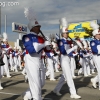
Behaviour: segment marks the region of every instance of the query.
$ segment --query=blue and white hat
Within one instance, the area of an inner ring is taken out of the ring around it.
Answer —
[[[3,32],[3,41],[9,41],[7,40],[8,38],[7,33]]]
[[[63,33],[68,32],[68,23],[65,17],[64,17],[59,20],[60,24],[60,32]]]
[[[93,21],[90,23],[91,28],[92,26],[93,32],[92,33],[94,37],[96,34],[100,34],[99,25]]]
[[[41,26],[38,22],[36,18],[36,16],[32,8],[31,7],[29,8],[25,8],[24,12],[25,16],[25,18],[26,16],[29,21],[28,26],[28,27],[30,31],[33,27],[37,26]]]

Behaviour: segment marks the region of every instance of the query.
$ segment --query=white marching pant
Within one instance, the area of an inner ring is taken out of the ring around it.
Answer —
[[[41,59],[43,64],[44,68],[46,68],[45,59],[46,58],[43,58]]]
[[[94,72],[94,68],[95,70],[93,59],[90,59],[90,67],[93,74]]]
[[[20,69],[21,70],[22,70],[21,63],[21,58],[19,54],[18,59],[18,65]]]
[[[41,93],[41,86],[43,85],[41,80],[44,78],[42,78],[41,78],[43,74],[41,75],[42,68],[41,67],[41,61],[39,57],[38,58],[38,54],[36,58],[36,55],[34,58],[34,55],[31,55],[31,56],[28,54],[26,54],[25,57],[25,63],[26,73],[28,77],[29,84],[29,88],[28,91],[25,92],[26,97],[27,95],[27,94],[33,98],[33,100],[42,100]],[[45,80],[45,75],[44,77]]]
[[[65,81],[65,79],[63,75],[62,75],[59,81],[54,90],[54,91],[59,92],[61,89]]]
[[[47,76],[50,75],[50,78],[51,80],[54,79],[54,71],[53,62],[52,58],[47,58],[48,66],[48,71],[46,73]]]
[[[76,68],[76,64],[75,59],[74,57],[71,57],[71,69],[72,77],[76,76],[75,75],[75,72],[74,72]]]
[[[99,83],[99,76],[97,75],[93,78],[97,84],[98,81]]]
[[[41,66],[40,73],[41,77],[40,75],[41,83],[41,87],[42,89],[45,84],[45,78],[46,68],[43,63],[41,59]]]
[[[57,72],[59,72],[58,68],[59,56],[58,55],[53,57],[55,70]]]
[[[5,66],[0,66],[0,88],[1,86],[1,79],[3,75],[3,71],[4,73],[3,68]]]
[[[81,67],[78,71],[78,75],[81,74],[82,74],[83,70]]]
[[[4,68],[5,74],[6,72],[7,77],[10,76],[9,69],[7,56],[4,54],[3,61],[5,63]]]
[[[10,58],[9,61],[11,70],[13,70],[13,66],[14,60],[13,62],[12,54],[10,54]]]
[[[98,76],[99,88],[100,90],[100,56],[94,55],[93,54],[93,58],[96,68],[97,68]]]
[[[24,74],[26,73],[25,66],[22,71],[23,75]]]
[[[44,67],[45,66],[41,67],[41,71],[40,69],[41,75],[41,89],[45,84],[45,71],[46,71]],[[28,99],[32,99],[32,95],[29,87],[24,93],[24,95],[26,95]],[[25,74],[25,80],[29,79],[28,78],[27,74],[26,76]],[[34,99],[32,100],[36,100],[38,99]]]
[[[64,83],[65,79],[66,80],[69,88],[70,94],[72,95],[76,94],[76,91],[73,79],[72,80],[72,76],[70,66],[71,66],[70,63],[70,59],[67,55],[63,56],[65,55],[61,55],[61,65],[63,73],[63,74],[60,79],[57,85],[54,90],[58,92],[59,92],[61,88]]]
[[[83,58],[80,57],[80,61],[79,62],[82,67],[82,69],[81,67],[78,71],[79,74],[81,74],[85,71],[82,70],[84,70],[83,66],[84,68],[84,63],[82,62],[84,62]]]
[[[14,57],[14,68],[17,73],[18,69],[17,66],[18,68],[17,64],[18,66],[18,61],[17,57]]]
[[[4,69],[2,68],[5,66],[0,66],[0,79],[1,79],[4,73]]]
[[[30,88],[29,88],[22,94],[24,98],[25,95],[29,100],[31,100],[32,98],[32,96]],[[35,99],[33,99],[33,100],[34,100]]]
[[[83,61],[83,66],[84,72],[84,76],[86,76],[90,75],[90,71],[89,60],[88,58],[84,58]]]

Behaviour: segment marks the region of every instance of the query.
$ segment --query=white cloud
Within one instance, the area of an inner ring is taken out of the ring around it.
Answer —
[[[13,0],[13,2],[18,2],[19,4],[19,5],[11,7],[6,6],[1,8],[2,12],[2,26],[4,26],[4,16],[6,13],[7,17],[7,26],[11,27],[11,23],[14,22],[22,23],[23,24],[27,24],[28,22],[24,15],[24,7],[29,7],[29,6],[33,7],[33,8],[37,14],[37,17],[39,21],[43,28],[41,29],[45,32],[43,33],[54,33],[59,32],[58,26],[59,22],[59,19],[62,17],[66,17],[69,23],[71,22],[75,22],[91,20],[96,19],[100,20],[99,13],[100,15],[100,0],[41,0],[43,1],[39,0]],[[8,2],[8,0],[1,0],[0,2]],[[12,2],[12,0],[9,0],[9,2]]]

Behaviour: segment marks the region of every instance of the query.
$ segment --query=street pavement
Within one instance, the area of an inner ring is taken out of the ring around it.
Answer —
[[[28,83],[25,83],[24,78],[24,77],[21,73],[21,71],[15,73],[13,72],[11,72],[12,78],[5,78],[7,77],[2,78],[2,86],[5,88],[2,90],[0,90],[0,100],[23,100],[21,94],[22,96],[22,94],[28,87]],[[81,75],[74,79],[76,89],[78,94],[82,96],[81,100],[100,100],[100,90],[98,88],[96,89],[93,88],[91,83],[90,80],[90,79],[96,75],[96,74],[86,77],[84,77]],[[49,79],[47,79],[45,85],[42,90],[42,96],[44,99],[45,100],[73,100],[75,99],[71,99],[70,96],[69,90],[67,85],[65,81],[65,83],[62,88],[60,92],[61,92],[62,96],[58,96],[53,93],[52,91],[58,82],[61,75],[62,71],[61,71],[57,73],[55,73],[55,79],[56,77],[57,81],[49,81]],[[75,71],[76,73],[77,76],[77,70]]]

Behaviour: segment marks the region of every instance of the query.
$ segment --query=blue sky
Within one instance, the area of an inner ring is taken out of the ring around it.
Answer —
[[[41,29],[45,35],[53,34],[58,33],[59,33],[59,19],[62,17],[66,17],[69,24],[70,23],[84,21],[89,21],[97,19],[99,22],[100,18],[100,0],[9,0],[9,2],[18,2],[19,4],[20,5],[12,6],[7,6],[8,0],[0,0],[0,4],[4,2],[6,3],[6,6],[4,8],[2,4],[1,7],[1,26],[2,34],[5,30],[4,29],[4,24],[5,18],[4,20],[5,13],[7,16],[7,28],[8,40],[12,41],[16,41],[16,40],[18,37],[18,33],[12,32],[12,22],[15,22],[24,24],[28,24],[28,20],[25,18],[24,13],[24,8],[27,7],[32,7],[35,12],[36,12],[36,16],[38,20],[42,27],[41,28]]]

